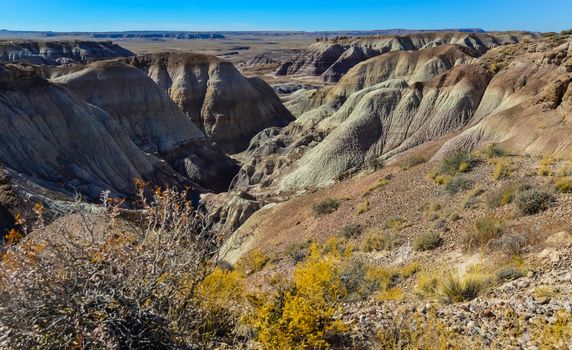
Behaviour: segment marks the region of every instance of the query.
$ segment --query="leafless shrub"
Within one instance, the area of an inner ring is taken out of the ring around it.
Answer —
[[[214,326],[208,312],[197,299],[197,290],[206,277],[212,273],[218,260],[218,250],[223,238],[204,227],[202,215],[194,209],[184,194],[172,190],[156,191],[152,200],[146,201],[141,188],[140,197],[143,213],[139,225],[123,225],[118,218],[120,211],[119,202],[103,195],[105,213],[94,216],[78,213],[79,225],[44,225],[40,222],[35,232],[17,244],[10,245],[3,256],[0,273],[0,324],[4,333],[2,346],[12,349],[46,348],[51,349],[148,349],[207,348],[205,344],[221,337],[228,337],[234,322],[232,311],[218,313]]]

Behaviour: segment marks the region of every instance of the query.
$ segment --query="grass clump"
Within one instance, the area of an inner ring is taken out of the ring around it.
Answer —
[[[401,300],[403,297],[403,291],[399,288],[392,288],[385,291],[378,293],[376,299],[381,301],[394,300]]]
[[[261,271],[270,260],[270,258],[260,249],[255,249],[239,260],[237,264],[237,270],[238,270],[248,275]]]
[[[495,167],[493,174],[493,178],[498,181],[499,180],[507,178],[511,175],[512,170],[508,162],[501,160],[496,162]]]
[[[420,156],[410,156],[402,160],[399,164],[399,166],[402,171],[404,171],[426,162],[426,159]]]
[[[442,244],[442,240],[441,236],[437,233],[433,232],[427,232],[417,237],[414,243],[414,249],[418,251],[425,251],[432,250],[438,247]]]
[[[384,224],[383,228],[385,229],[389,229],[397,231],[401,230],[407,226],[407,220],[401,217],[395,216],[396,217],[392,217],[388,218]]]
[[[360,250],[367,252],[389,250],[393,249],[402,243],[402,238],[398,234],[382,230],[368,230],[365,234],[360,246]]]
[[[357,208],[355,212],[355,214],[359,216],[360,215],[370,210],[370,205],[369,200],[365,199]]]
[[[452,195],[458,193],[458,192],[470,189],[471,185],[471,182],[463,176],[459,175],[455,175],[454,177],[450,179],[450,180],[445,186],[445,190],[447,193]]]
[[[470,274],[461,277],[458,273],[454,273],[450,272],[439,282],[438,291],[443,300],[448,303],[456,303],[471,300],[477,297],[484,288],[486,284],[484,280],[481,276]]]
[[[314,215],[318,217],[319,216],[330,214],[334,212],[338,209],[340,204],[338,200],[333,198],[327,198],[317,204],[313,207]]]
[[[374,192],[389,184],[392,176],[388,175],[380,179],[371,187],[364,193],[364,197],[366,197],[373,193]]]
[[[360,224],[349,224],[341,228],[340,234],[341,233],[346,239],[356,238],[361,234],[363,230]]]
[[[540,160],[539,165],[539,175],[544,176],[550,176],[553,174],[552,167],[553,163],[554,165],[554,159],[550,157],[546,156],[545,156]]]
[[[561,193],[572,193],[572,177],[563,177],[556,180],[556,189]]]
[[[515,198],[515,203],[517,207],[521,214],[526,215],[533,215],[541,212],[546,210],[553,204],[554,200],[554,196],[547,192],[535,189],[530,189],[518,193]]]
[[[478,185],[470,192],[469,192],[463,202],[463,207],[467,209],[475,208],[478,206],[479,202],[479,197],[486,191],[479,185]]]
[[[481,248],[485,246],[492,240],[501,237],[506,231],[506,227],[504,223],[499,220],[495,218],[483,218],[476,221],[474,229],[466,233],[464,239],[464,243],[466,251],[471,251],[477,248]]]

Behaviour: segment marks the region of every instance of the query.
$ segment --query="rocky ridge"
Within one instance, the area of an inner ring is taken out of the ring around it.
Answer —
[[[23,61],[34,64],[59,65],[119,57],[133,56],[135,54],[109,41],[100,42],[92,41],[0,41],[0,62]]]

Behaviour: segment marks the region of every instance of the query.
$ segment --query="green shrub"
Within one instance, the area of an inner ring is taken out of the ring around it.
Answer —
[[[503,157],[508,155],[508,153],[501,148],[498,144],[493,143],[488,145],[487,146],[483,153],[489,158],[494,158]]]
[[[330,214],[336,211],[339,207],[339,201],[336,199],[331,198],[327,198],[322,201],[314,206],[313,209],[315,216],[320,216]]]
[[[362,228],[360,225],[356,224],[348,224],[341,229],[341,233],[344,237],[349,239],[358,237],[362,232]]]
[[[551,206],[555,199],[552,195],[544,191],[533,189],[528,190],[524,191],[518,193],[515,199],[516,206],[523,215],[533,215],[546,210]]]
[[[445,191],[449,194],[455,194],[461,191],[468,190],[471,186],[471,182],[463,176],[457,175],[456,175],[446,184],[445,189]]]
[[[509,204],[513,202],[516,195],[521,192],[528,190],[532,188],[529,184],[525,183],[517,183],[515,184],[509,184],[504,186],[497,190],[493,191],[489,195],[486,200],[489,207],[493,209],[497,208],[501,206]]]
[[[416,238],[414,245],[415,250],[420,251],[424,251],[431,250],[436,248],[442,244],[442,239],[438,233],[433,232],[429,232],[423,234]]]
[[[462,151],[460,152],[454,153],[444,158],[438,171],[439,175],[443,175],[447,174],[453,176],[460,172],[464,173],[469,171],[477,164],[477,159],[472,156],[469,152]]]

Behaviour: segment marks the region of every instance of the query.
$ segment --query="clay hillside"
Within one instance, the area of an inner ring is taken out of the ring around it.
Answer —
[[[111,42],[72,40],[0,42],[0,312],[0,348],[13,349],[566,349],[572,348],[572,33],[492,32],[468,31],[398,31],[387,34],[318,36],[300,48],[276,34],[263,34],[265,52],[257,51],[237,65],[223,58],[172,46],[190,38],[162,36],[147,45],[168,40],[164,52],[133,52]],[[223,39],[213,33],[199,39],[202,46]],[[251,48],[234,44],[239,56]],[[120,43],[135,45],[124,34]]]

